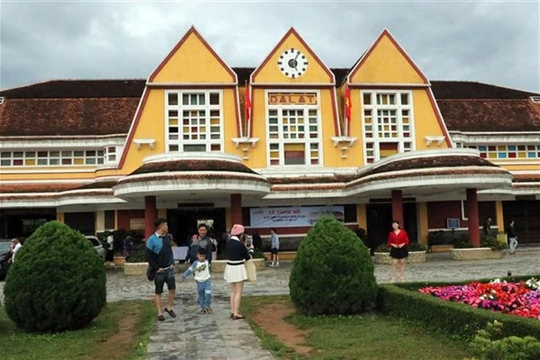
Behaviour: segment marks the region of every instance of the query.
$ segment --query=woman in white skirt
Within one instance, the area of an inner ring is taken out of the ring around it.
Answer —
[[[244,282],[247,278],[247,274],[245,266],[245,261],[251,259],[248,250],[242,241],[245,230],[243,225],[235,224],[231,230],[231,236],[226,245],[227,262],[224,273],[224,278],[230,285],[231,290],[230,299],[230,318],[234,320],[245,318],[239,314],[239,310]]]

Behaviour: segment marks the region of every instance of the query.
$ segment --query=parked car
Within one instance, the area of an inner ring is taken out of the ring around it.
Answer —
[[[92,244],[97,253],[103,260],[104,262],[106,255],[107,251],[103,246],[99,240],[96,236],[89,235],[85,235],[85,236]]]
[[[0,252],[0,281],[1,281],[5,280],[8,270],[11,264],[12,263],[8,262],[11,257],[12,254],[10,253],[9,248],[9,246],[7,251]]]

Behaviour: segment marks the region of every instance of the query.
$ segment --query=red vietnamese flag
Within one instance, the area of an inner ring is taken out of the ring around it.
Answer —
[[[350,122],[351,118],[351,110],[352,106],[351,101],[350,89],[347,84],[345,88],[345,115],[346,119]]]
[[[251,120],[251,106],[250,91],[247,81],[245,83],[245,116],[246,126],[250,127],[248,125]],[[246,129],[247,131],[250,129]]]

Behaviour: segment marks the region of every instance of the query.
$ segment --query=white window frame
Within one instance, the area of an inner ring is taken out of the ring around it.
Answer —
[[[374,163],[381,160],[380,151],[380,143],[390,142],[394,142],[398,144],[398,153],[405,153],[405,143],[411,143],[411,147],[409,151],[416,151],[416,145],[415,123],[414,114],[413,90],[381,89],[370,89],[368,90],[362,90],[359,92],[361,108],[361,126],[364,145],[362,149],[363,153],[364,164],[368,164],[367,148],[366,143],[373,143],[374,159]],[[396,110],[397,120],[397,126],[398,136],[394,138],[379,138],[378,129],[378,119],[377,110]],[[376,105],[377,94],[391,94],[395,95],[397,101],[396,105]],[[366,137],[365,122],[365,114],[364,110],[371,110],[372,114],[372,135],[371,139]],[[408,110],[409,112],[410,137],[404,137],[403,134],[402,110]],[[401,94],[408,94],[409,104],[405,105],[401,105]],[[368,105],[364,104],[364,94],[371,93],[371,104]]]
[[[314,167],[324,167],[324,151],[322,137],[321,104],[320,106],[321,98],[320,90],[304,89],[270,89],[265,91],[265,122],[267,167],[275,169],[278,168],[286,168],[307,166]],[[316,110],[317,114],[317,133],[318,135],[316,139],[309,138],[309,136],[302,139],[283,139],[283,125],[282,120],[283,114],[283,110],[296,110],[299,109],[304,109],[306,122],[304,124],[306,131],[309,135],[309,110]],[[314,94],[317,98],[317,104],[313,105],[269,105],[269,94],[273,93],[289,93]],[[304,165],[297,164],[285,165],[285,143],[297,143],[305,145]],[[278,114],[278,127],[279,139],[270,139],[269,122],[269,110],[277,110]],[[270,148],[270,143],[276,143],[277,141],[280,145],[279,156],[280,165],[271,165]],[[317,165],[311,165],[310,146],[313,142],[318,144],[318,158],[319,160]]]
[[[70,149],[19,149],[21,150],[12,149],[5,151],[1,151],[0,162],[0,167],[11,167],[15,168],[32,167],[53,167],[64,166],[75,167],[96,166],[103,165],[105,161],[105,149],[101,148],[88,148],[84,149],[72,148]],[[84,158],[84,164],[75,164],[75,158]],[[70,164],[62,164],[62,159],[71,159],[72,163]],[[86,155],[86,151],[95,151],[96,155],[92,156]],[[34,165],[26,165],[26,161],[31,159],[35,161]],[[14,160],[22,160],[23,164],[21,165],[14,165]],[[39,157],[37,153],[46,152],[48,156],[44,157]],[[74,152],[83,151],[83,156],[75,156]],[[49,164],[52,159],[58,160],[58,164]],[[71,156],[64,156],[63,152],[71,152]],[[3,165],[3,161],[10,161],[11,165]],[[39,164],[39,160],[45,160],[48,164]],[[89,159],[95,160],[93,164],[88,164],[87,161]],[[55,152],[59,152],[58,156],[51,156]],[[10,157],[4,157],[6,153],[11,153]],[[22,156],[15,156],[16,153],[22,153]],[[34,152],[34,156],[27,155]]]
[[[489,161],[515,161],[519,162],[528,161],[532,161],[540,159],[538,155],[540,151],[540,145],[532,143],[524,144],[518,143],[514,144],[510,143],[508,144],[481,144],[469,145],[466,147],[478,150],[481,156],[482,152],[484,152],[486,155],[485,159]],[[520,152],[524,152],[527,157],[510,157],[509,154],[514,151],[516,154]],[[516,147],[516,150],[513,151],[509,150],[510,145]],[[526,150],[518,150],[518,146],[525,146]],[[536,149],[532,150],[528,150],[527,147],[532,146]],[[532,152],[535,156],[533,157],[528,157],[528,154]],[[500,153],[506,154],[506,157],[499,157]],[[505,147],[505,150],[499,150],[500,145],[501,146]],[[495,147],[495,150],[488,150],[491,146]],[[482,151],[478,148],[485,147],[485,151]],[[490,154],[495,154],[495,157],[490,157]]]
[[[211,152],[211,146],[214,144],[219,144],[220,150],[215,152],[224,153],[224,98],[222,89],[176,89],[174,90],[165,90],[164,102],[165,146],[165,153],[171,152],[170,145],[178,145],[178,152],[191,152],[183,150],[185,145],[205,145],[206,149],[205,152]],[[183,140],[183,128],[182,111],[191,111],[189,110],[205,111],[206,125],[206,140]],[[179,130],[178,134],[179,140],[169,140],[169,110],[174,110],[178,111],[178,126]],[[210,110],[219,110],[219,122],[220,133],[219,140],[215,140],[211,139],[211,121]],[[205,94],[205,105],[199,106],[188,105],[186,106],[182,105],[183,95],[191,95],[194,94]],[[168,105],[169,94],[176,93],[178,96],[178,105]],[[210,93],[218,93],[219,97],[219,105],[210,105]]]

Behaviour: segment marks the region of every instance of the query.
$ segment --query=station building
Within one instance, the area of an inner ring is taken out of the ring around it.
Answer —
[[[224,62],[193,26],[145,80],[53,80],[0,91],[0,238],[27,236],[41,223],[56,219],[89,234],[107,229],[139,230],[151,235],[155,217],[167,217],[172,235],[181,243],[198,223],[207,222],[219,234],[238,222],[266,237],[274,227],[283,239],[302,238],[321,215],[329,212],[352,228],[364,228],[375,243],[384,243],[393,218],[399,220],[413,239],[426,245],[430,233],[455,231],[465,232],[473,244],[479,245],[479,229],[487,216],[492,218],[493,233],[502,232],[509,221],[514,219],[520,243],[540,243],[540,94],[470,81],[430,81],[388,31],[384,30],[367,49],[358,44],[359,60],[349,68],[330,68],[292,27],[256,68],[235,68]]]

